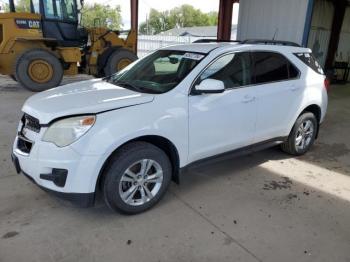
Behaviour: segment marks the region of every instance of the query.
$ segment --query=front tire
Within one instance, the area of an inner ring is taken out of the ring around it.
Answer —
[[[31,91],[36,92],[43,91],[51,88],[56,87],[60,84],[63,77],[64,70],[59,59],[52,54],[45,50],[39,49],[33,49],[27,51],[20,56],[18,58],[15,65],[15,78],[22,86]]]
[[[104,178],[102,183],[103,189],[104,199],[108,207],[115,211],[118,211],[127,214],[135,214],[143,212],[152,207],[163,197],[170,183],[172,174],[171,162],[163,150],[153,145],[145,142],[133,142],[122,147],[111,159],[104,173]]]
[[[314,114],[310,112],[305,112],[298,117],[286,142],[281,145],[281,149],[285,152],[289,154],[297,156],[305,154],[311,147],[314,143],[318,127],[318,122]]]

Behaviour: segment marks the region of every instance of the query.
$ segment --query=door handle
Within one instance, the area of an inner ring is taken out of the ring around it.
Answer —
[[[254,101],[255,100],[255,96],[247,95],[245,97],[244,95],[242,102],[245,103],[249,103]]]

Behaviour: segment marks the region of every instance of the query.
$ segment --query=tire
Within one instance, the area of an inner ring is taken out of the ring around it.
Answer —
[[[17,80],[15,76],[16,75],[10,75],[10,77],[13,81],[17,82]]]
[[[63,76],[63,68],[58,58],[53,55],[47,51],[39,49],[33,49],[26,52],[19,56],[15,64],[15,77],[20,84],[27,89],[34,92],[38,92],[46,90],[51,88],[56,87],[61,83]]]
[[[305,112],[299,116],[294,125],[290,133],[286,142],[281,145],[281,149],[285,152],[289,154],[297,156],[305,154],[311,147],[314,143],[317,132],[318,126],[318,122],[314,114],[310,112]]]
[[[161,149],[151,144],[144,142],[133,142],[124,146],[112,157],[103,174],[102,187],[105,203],[111,209],[126,214],[135,214],[143,212],[152,207],[163,197],[170,183],[172,174],[172,166],[168,157]],[[141,171],[142,166],[148,167],[146,173]],[[142,190],[144,196],[142,198]]]
[[[113,52],[109,58],[108,59],[104,69],[105,76],[109,76],[115,73],[134,61],[138,59],[138,58],[135,54],[130,51],[126,49],[120,48]]]

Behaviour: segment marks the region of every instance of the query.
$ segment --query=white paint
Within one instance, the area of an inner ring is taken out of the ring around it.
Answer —
[[[176,87],[167,93],[155,95],[133,92],[97,79],[68,85],[37,94],[28,99],[23,107],[23,111],[38,118],[41,123],[46,123],[58,117],[66,117],[76,114],[88,114],[110,109],[117,109],[98,114],[94,126],[82,137],[70,145],[60,148],[51,143],[42,141],[42,136],[48,127],[42,127],[39,134],[32,132],[27,134],[35,143],[29,155],[19,154],[17,147],[17,137],[14,143],[13,152],[18,157],[22,170],[31,176],[39,185],[56,191],[85,193],[94,192],[98,175],[104,163],[113,152],[126,142],[145,135],[155,135],[163,137],[172,142],[177,149],[181,168],[196,160],[239,148],[268,139],[288,135],[299,114],[310,104],[320,105],[323,120],[327,107],[327,95],[323,84],[324,76],[316,73],[292,54],[298,52],[310,52],[309,49],[297,47],[262,45],[245,45],[224,43],[214,44],[195,44],[169,47],[165,49],[204,52],[209,53]],[[235,89],[228,89],[218,94],[189,95],[192,83],[211,62],[228,53],[261,50],[279,52],[288,57],[301,71],[300,80],[258,85],[252,85]],[[68,179],[65,187],[61,188],[48,181],[40,179],[39,174],[50,173],[52,168],[64,168],[68,170]],[[300,87],[297,91],[289,90],[290,85]],[[264,125],[264,118],[270,126]]]

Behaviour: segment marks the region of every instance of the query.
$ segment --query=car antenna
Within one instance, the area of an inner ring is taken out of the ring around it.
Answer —
[[[275,32],[272,39],[274,41],[276,36],[278,32],[278,28],[276,28]]]

